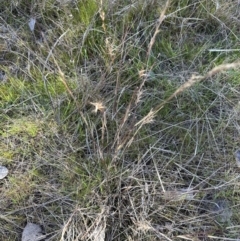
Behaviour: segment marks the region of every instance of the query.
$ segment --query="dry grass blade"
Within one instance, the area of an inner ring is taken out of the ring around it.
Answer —
[[[199,241],[201,240],[196,237],[193,237],[193,235],[180,235],[176,237],[186,240],[195,241]]]
[[[224,238],[217,236],[208,235],[208,237],[215,240],[219,240],[220,241],[220,240],[229,241],[238,241],[238,239],[230,238],[225,238],[227,237]]]
[[[164,101],[158,105],[152,110],[149,113],[146,117],[149,119],[153,120],[154,116],[170,101],[175,97],[186,90],[194,85],[199,82],[207,79],[213,76],[226,70],[232,69],[236,68],[240,66],[240,62],[236,62],[236,63],[227,64],[223,64],[216,67],[211,70],[205,75],[204,76],[198,75],[199,76],[194,75],[186,82],[182,85],[169,97]],[[145,117],[143,117],[140,121],[135,124],[135,126],[137,126],[141,124],[147,123]]]
[[[0,51],[2,56],[0,70],[0,164],[2,168],[0,189],[1,193],[0,240],[9,241],[19,240],[26,224],[40,224],[48,240],[72,241],[137,240],[153,241],[162,240],[239,240],[239,186],[240,148],[239,144],[240,126],[239,122],[240,110],[239,96],[240,84],[239,40],[240,30],[238,0],[191,1],[151,0],[146,1],[96,0],[37,0],[9,0],[1,6],[0,29]]]
[[[147,56],[149,57],[150,54],[153,46],[155,42],[156,38],[156,37],[159,32],[160,27],[166,16],[165,15],[166,12],[170,4],[170,0],[167,0],[167,1],[163,10],[162,12],[161,10],[161,13],[157,23],[155,31],[150,41],[148,48]]]
[[[217,74],[218,73],[220,73],[226,70],[233,69],[240,67],[240,62],[236,62],[236,63],[223,64],[215,67],[211,70],[204,76],[202,77],[205,79],[209,78]]]
[[[137,104],[140,102],[141,97],[143,93],[142,89],[144,85],[147,80],[147,75],[145,74],[146,70],[143,70],[139,71],[139,76],[144,78],[138,88],[136,88],[132,96],[132,98],[126,110],[121,126],[118,131],[118,133],[116,136],[114,143],[116,143],[116,139],[118,142],[116,149],[116,153],[117,152],[121,149],[122,149],[125,144],[128,148],[130,146],[134,138],[135,134],[132,134],[134,124],[132,120],[133,125],[128,128],[131,130],[121,141],[119,135],[124,125],[129,118],[131,109],[134,108],[136,109]],[[165,14],[170,3],[170,0],[167,0],[167,1],[164,8],[161,12],[160,16],[157,22],[155,31],[152,37],[148,46],[147,58],[149,56],[156,39],[157,34],[159,33],[159,29],[161,25],[165,18]],[[149,113],[148,115],[144,117],[144,123],[149,123],[153,121],[152,118],[152,113]],[[133,118],[134,118],[134,114],[132,113]]]

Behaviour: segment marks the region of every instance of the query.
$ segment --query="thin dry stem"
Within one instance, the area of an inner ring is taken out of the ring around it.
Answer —
[[[149,112],[147,116],[143,117],[140,121],[135,124],[135,126],[146,123],[146,117],[150,118],[154,118],[155,115],[170,101],[184,91],[199,82],[207,79],[213,76],[226,70],[227,70],[239,67],[240,66],[240,62],[235,62],[237,63],[223,64],[216,67],[215,67],[211,70],[205,75],[204,76],[198,75],[199,76],[194,75],[186,82],[182,85],[169,97],[161,103],[154,108],[154,109]]]
[[[151,51],[156,39],[156,37],[160,30],[159,30],[161,25],[165,18],[166,17],[165,14],[170,4],[170,0],[167,0],[166,4],[162,12],[161,13],[157,23],[155,31],[153,35],[149,44],[148,49],[147,56],[149,57]]]
[[[132,118],[134,118],[134,114],[135,113],[131,113],[131,109],[132,111],[133,107],[136,107],[136,100],[138,96],[139,90],[140,89],[136,88],[128,105],[126,109],[125,113],[123,117],[120,125],[115,136],[114,142],[112,146],[112,148],[116,145],[116,149],[115,150],[117,151],[121,149],[129,139],[129,134],[127,134],[121,138],[120,135],[123,131],[124,127],[127,122],[127,120],[131,117],[129,116],[133,116]],[[131,130],[134,126],[134,123],[130,121],[131,122],[129,126],[127,128]],[[116,144],[117,143],[117,146]]]
[[[119,140],[119,135],[123,126],[129,117],[129,113],[132,108],[132,106],[136,107],[138,103],[139,102],[143,92],[142,89],[147,79],[147,75],[145,74],[146,70],[140,70],[139,73],[140,77],[144,77],[139,87],[135,90],[132,98],[128,106],[123,119],[123,122],[118,131],[117,139]],[[156,39],[157,34],[159,33],[159,29],[161,25],[165,18],[165,14],[170,3],[170,0],[167,0],[166,4],[162,12],[161,13],[157,23],[155,31],[151,40],[148,47],[147,57],[149,57],[151,51]],[[119,151],[127,142],[127,147],[130,146],[134,138],[135,134],[132,135],[133,128],[128,128],[131,130],[129,134],[123,139],[117,147],[116,150]],[[145,117],[144,118],[144,122],[145,124],[151,122],[152,122],[153,118],[152,117],[152,113],[150,113]],[[135,98],[135,102],[133,106],[133,104],[133,101]],[[133,118],[135,118],[133,113]]]
[[[104,1],[100,0],[100,10],[99,8],[100,17],[102,21],[102,27],[105,33],[107,32],[105,21],[105,11],[103,9],[103,2]]]
[[[55,58],[53,54],[52,56],[53,60],[58,70],[60,76],[60,80],[64,85],[69,95],[70,95],[74,102],[80,115],[81,115],[81,117],[88,128],[89,128],[89,125],[82,111],[81,112],[81,108],[78,102],[73,94],[66,81],[65,76],[60,67],[58,64],[58,63]],[[63,35],[66,34],[67,30],[65,33],[60,36],[61,39]]]
[[[240,66],[240,62],[235,62],[237,63],[223,64],[216,67],[215,67],[211,70],[205,75],[204,76],[198,75],[199,76],[194,75],[186,82],[182,85],[169,97],[164,101],[158,105],[153,109],[151,109],[149,113],[139,121],[135,124],[135,127],[139,126],[138,127],[128,140],[127,147],[129,147],[132,143],[136,135],[142,127],[144,125],[148,123],[153,122],[153,120],[156,114],[171,100],[187,89],[191,87],[195,84],[199,82],[209,78],[225,70],[236,68]],[[120,145],[117,149],[118,150],[122,148],[123,146],[127,141],[127,139],[125,142]]]

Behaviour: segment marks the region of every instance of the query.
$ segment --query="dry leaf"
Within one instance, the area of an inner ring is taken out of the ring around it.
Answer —
[[[22,236],[22,240],[20,241],[39,241],[45,239],[43,238],[47,238],[45,237],[47,236],[42,234],[42,229],[40,225],[32,223],[27,223],[27,224],[23,231]]]
[[[33,32],[35,28],[36,19],[31,17],[28,23],[30,30]]]
[[[8,174],[8,169],[5,167],[4,166],[0,166],[0,179],[1,179],[5,178]]]

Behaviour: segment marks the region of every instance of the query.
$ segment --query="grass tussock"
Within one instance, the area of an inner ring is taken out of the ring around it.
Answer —
[[[27,222],[40,224],[49,240],[71,241],[76,240],[102,241],[113,240],[172,240],[239,240],[239,206],[240,202],[239,169],[233,154],[239,149],[240,132],[239,119],[240,114],[239,47],[239,2],[235,0],[230,2],[202,0],[133,1],[83,0],[32,1],[12,0],[0,6],[0,125],[0,164],[9,168],[9,175],[0,182],[1,197],[0,206],[0,240],[20,240],[23,229]]]

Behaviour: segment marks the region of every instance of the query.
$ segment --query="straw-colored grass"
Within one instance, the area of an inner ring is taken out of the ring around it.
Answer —
[[[239,174],[240,170],[235,158],[239,147],[240,133],[239,118],[240,114],[239,31],[239,1],[207,0],[170,0],[162,1],[148,0],[116,1],[100,0],[15,1],[11,0],[0,7],[0,50],[1,54],[0,77],[0,165],[7,167],[9,171],[8,176],[1,180],[0,225],[0,240],[20,240],[23,229],[28,222],[40,224],[49,240],[73,241],[142,240],[150,241],[159,240],[240,240],[238,212],[240,201]],[[29,21],[35,21],[34,29],[30,30]]]

